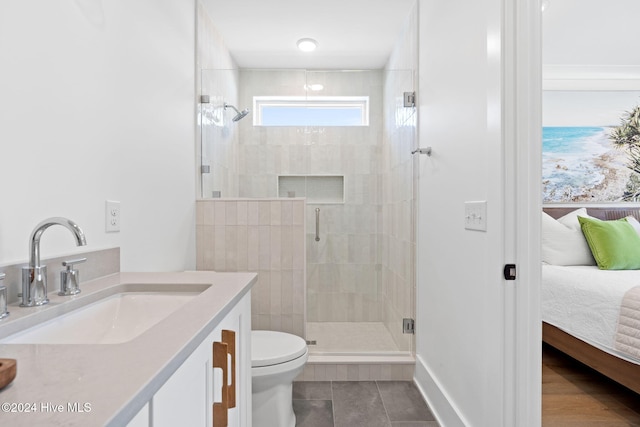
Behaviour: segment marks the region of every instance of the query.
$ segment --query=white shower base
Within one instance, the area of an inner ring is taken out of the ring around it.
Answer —
[[[315,340],[318,344],[309,346],[309,358],[303,372],[295,381],[331,381],[412,380],[415,368],[415,357],[410,350],[400,351],[383,323],[371,322],[307,322],[307,340]]]

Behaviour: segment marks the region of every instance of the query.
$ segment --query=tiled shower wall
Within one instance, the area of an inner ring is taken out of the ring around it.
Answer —
[[[383,74],[381,70],[349,72],[337,71],[263,70],[240,70],[240,101],[243,106],[252,104],[253,96],[284,95],[309,96],[359,96],[368,95],[370,99],[370,126],[347,127],[260,127],[240,121],[239,168],[240,172],[239,193],[241,197],[277,197],[278,175],[344,175],[344,203],[318,204],[311,200],[307,201],[307,317],[309,321],[383,321],[384,310],[382,304],[380,284],[381,275],[380,252],[381,175]],[[315,241],[315,208],[320,208],[320,242]],[[325,87],[321,92],[307,93],[304,86],[319,83]]]
[[[200,73],[197,91],[198,97],[205,94],[210,98],[208,103],[197,102],[199,122],[197,140],[198,164],[210,166],[210,173],[200,174],[201,197],[210,198],[215,190],[223,197],[238,197],[238,129],[231,119],[234,114],[230,111],[224,111],[224,102],[237,106],[238,92],[238,69],[204,6],[198,1],[197,50],[197,69]]]
[[[213,270],[221,272],[231,272],[250,271],[258,273],[258,281],[252,291],[252,329],[262,329],[289,332],[304,338],[305,314],[305,199],[292,199],[253,200],[233,199],[210,199],[197,201],[196,214],[197,270]]]
[[[415,206],[420,155],[410,153],[416,148],[417,138],[417,109],[404,107],[403,100],[403,92],[414,91],[417,67],[417,14],[415,8],[403,27],[404,32],[399,39],[386,67],[384,93],[384,127],[382,197],[382,229],[381,234],[382,246],[382,293],[384,312],[384,320],[396,343],[401,350],[411,350],[414,335],[402,334],[402,318],[407,317],[415,317],[415,255],[416,245],[414,223]]]

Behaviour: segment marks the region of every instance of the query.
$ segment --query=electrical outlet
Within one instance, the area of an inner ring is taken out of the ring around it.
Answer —
[[[107,200],[105,206],[106,206],[105,217],[105,228],[106,232],[120,232],[120,201],[111,201]]]
[[[465,229],[471,230],[486,231],[487,227],[487,201],[470,201],[465,203]]]

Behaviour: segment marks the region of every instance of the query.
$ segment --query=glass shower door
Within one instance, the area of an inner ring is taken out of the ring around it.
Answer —
[[[237,127],[231,125],[235,112],[225,111],[224,103],[235,105],[237,100],[237,70],[227,69],[204,69],[201,75],[201,92],[198,115],[201,145],[199,154],[201,198],[220,197],[238,197],[238,143],[239,133]]]

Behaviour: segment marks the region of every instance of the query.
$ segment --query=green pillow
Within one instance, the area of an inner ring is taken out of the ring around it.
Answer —
[[[640,237],[636,232],[632,225],[627,222],[625,218],[614,221],[604,221],[593,218],[578,217],[582,231],[586,239],[599,268],[603,270],[631,270],[640,269]]]

